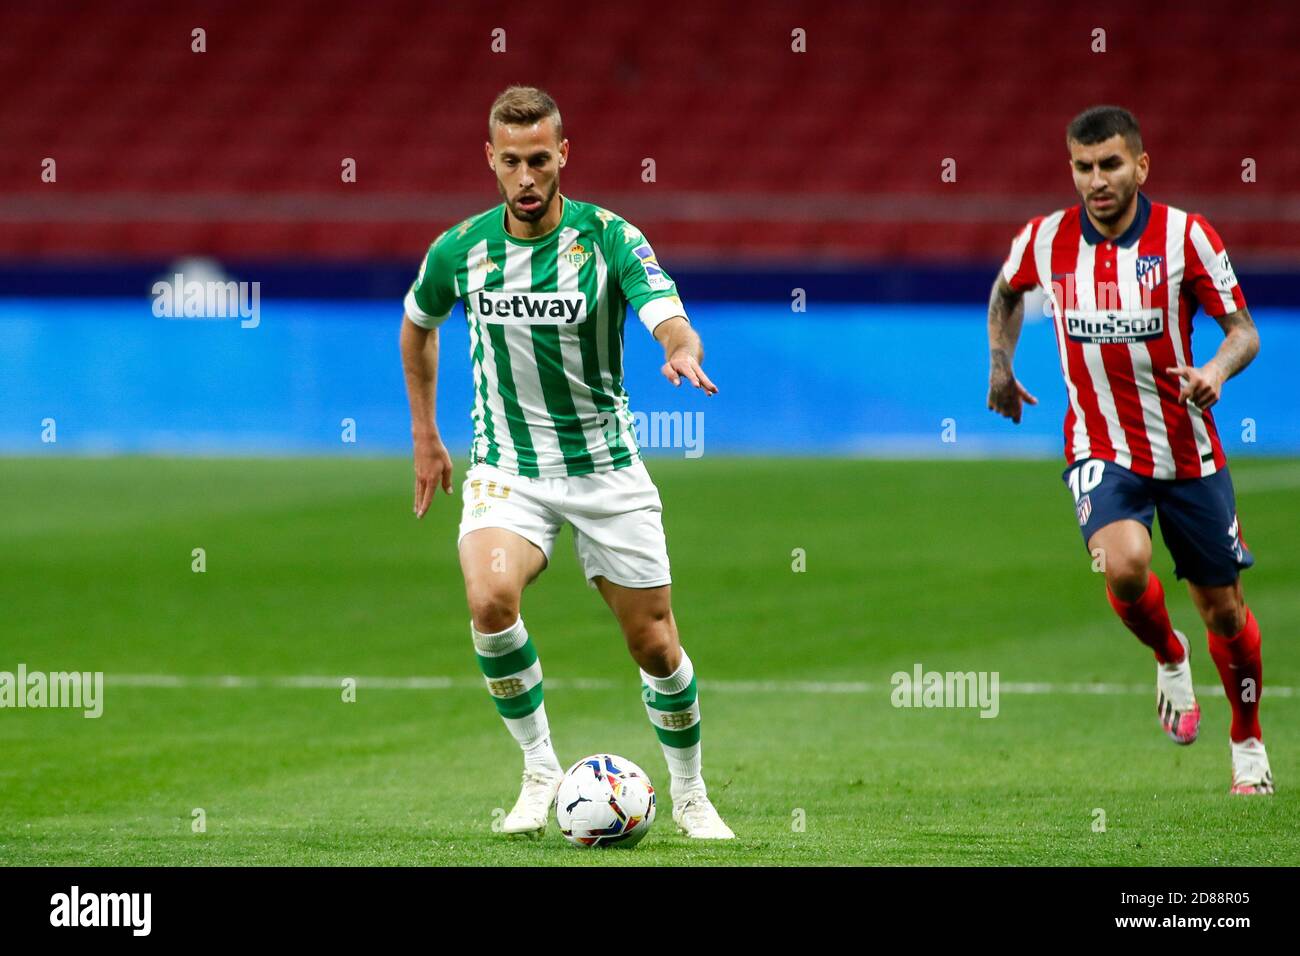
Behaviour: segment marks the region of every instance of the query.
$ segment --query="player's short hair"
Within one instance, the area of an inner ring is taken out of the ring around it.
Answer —
[[[536,87],[513,85],[502,92],[493,103],[489,115],[489,141],[493,138],[496,124],[531,125],[549,117],[553,120],[558,140],[563,138],[562,122],[558,106],[552,97],[544,91]]]
[[[1085,110],[1076,116],[1067,127],[1067,147],[1071,141],[1086,145],[1102,142],[1116,135],[1121,135],[1135,158],[1144,151],[1138,121],[1132,113],[1121,107],[1109,105],[1098,105]]]

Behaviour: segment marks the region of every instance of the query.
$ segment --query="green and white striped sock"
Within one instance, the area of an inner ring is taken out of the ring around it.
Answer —
[[[520,616],[512,626],[500,632],[487,634],[478,631],[471,621],[471,631],[478,664],[484,675],[488,691],[507,727],[524,752],[525,766],[562,770],[551,744],[549,728],[543,700],[542,669],[536,652]]]
[[[688,791],[705,789],[701,774],[700,714],[695,677],[691,661],[683,649],[679,667],[667,677],[656,677],[641,670],[643,699],[648,715],[662,746],[672,779],[671,792],[674,799]]]

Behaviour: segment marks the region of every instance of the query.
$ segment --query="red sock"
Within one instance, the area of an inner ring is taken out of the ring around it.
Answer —
[[[1157,661],[1163,664],[1180,662],[1184,656],[1184,650],[1174,633],[1165,605],[1163,588],[1156,574],[1151,571],[1145,592],[1136,601],[1126,602],[1119,599],[1107,588],[1108,598],[1113,608],[1123,622],[1138,638],[1141,642],[1153,650]]]
[[[1230,735],[1233,742],[1240,742],[1249,737],[1262,738],[1258,715],[1258,704],[1262,688],[1262,664],[1260,631],[1252,612],[1247,608],[1246,624],[1238,634],[1228,638],[1207,630],[1210,653],[1219,672],[1232,712]]]

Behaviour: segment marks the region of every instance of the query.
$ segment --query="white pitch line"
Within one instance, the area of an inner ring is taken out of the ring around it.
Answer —
[[[105,680],[111,686],[150,688],[279,689],[339,689],[347,675],[335,677],[312,675],[286,676],[247,676],[225,675],[198,676],[106,673]],[[890,694],[894,684],[853,681],[754,681],[721,679],[699,681],[701,690],[728,693],[790,693],[820,695]],[[1114,696],[1152,694],[1154,689],[1148,684],[1020,682],[1000,682],[998,692],[1016,695],[1048,695],[1053,694]],[[482,679],[438,676],[387,677],[353,677],[359,689],[388,690],[418,690],[483,689]],[[610,690],[633,687],[632,681],[621,682],[604,679],[546,678],[546,687],[560,690]],[[1264,695],[1275,698],[1297,697],[1297,688],[1265,684]],[[1195,688],[1198,694],[1208,697],[1223,693],[1219,685],[1205,684]]]

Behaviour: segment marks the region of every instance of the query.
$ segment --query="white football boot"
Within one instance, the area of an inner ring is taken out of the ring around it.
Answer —
[[[540,837],[544,835],[559,786],[564,774],[560,768],[526,767],[523,773],[520,794],[513,808],[503,820],[500,832],[510,835],[526,835],[532,837]]]
[[[1176,743],[1184,745],[1193,743],[1197,738],[1200,719],[1200,709],[1194,694],[1190,666],[1190,648],[1188,640],[1182,632],[1175,630],[1175,635],[1184,648],[1184,659],[1176,664],[1157,664],[1157,711],[1162,725],[1167,735]]]
[[[680,832],[692,838],[725,840],[735,838],[735,834],[724,822],[704,791],[700,790],[673,797],[672,817]]]
[[[1230,793],[1234,795],[1269,795],[1274,793],[1273,779],[1264,745],[1259,738],[1250,737],[1241,742],[1231,742],[1233,781]]]

